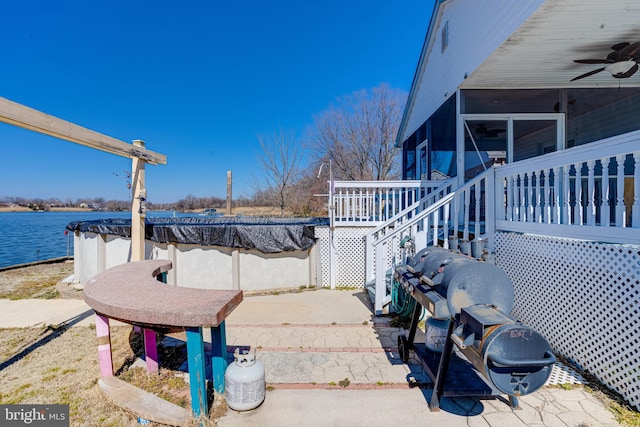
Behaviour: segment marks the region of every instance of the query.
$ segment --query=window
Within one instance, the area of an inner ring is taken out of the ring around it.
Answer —
[[[457,167],[456,162],[456,96],[452,96],[429,118],[429,131],[427,137],[429,141],[429,169],[430,179],[440,179],[455,176]]]
[[[448,45],[449,33],[449,31],[448,20],[444,25],[441,32],[441,52],[444,53]]]
[[[427,158],[427,140],[425,140],[418,145],[416,154],[417,160],[417,165],[418,171],[417,178],[422,180],[423,179],[428,179]]]
[[[411,180],[416,179],[416,161],[415,157],[416,143],[416,136],[414,132],[408,139],[403,142],[403,179],[407,180]]]

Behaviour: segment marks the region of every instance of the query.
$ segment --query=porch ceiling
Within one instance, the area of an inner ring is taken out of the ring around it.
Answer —
[[[611,46],[618,43],[640,41],[640,0],[546,0],[539,9],[473,72],[463,81],[462,88],[521,88],[640,87],[640,71],[628,78],[616,79],[607,70],[571,83],[572,78],[604,66],[599,64],[591,65],[574,63],[573,59],[604,59],[611,51]]]

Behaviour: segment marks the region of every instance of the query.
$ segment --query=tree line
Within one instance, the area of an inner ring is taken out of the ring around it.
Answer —
[[[278,128],[271,135],[259,135],[258,139],[261,149],[257,162],[261,172],[260,179],[255,179],[253,195],[233,200],[233,207],[262,206],[279,208],[281,215],[306,216],[327,215],[327,198],[330,179],[361,181],[399,179],[400,173],[400,148],[395,146],[396,135],[398,131],[407,94],[383,84],[375,88],[356,92],[338,99],[324,111],[313,118],[313,125],[303,131]],[[131,209],[131,200],[107,200],[99,197],[94,199],[61,200],[56,198],[46,199],[5,198],[2,203],[29,207],[35,210],[45,210],[55,207],[78,208],[82,207],[112,211],[125,211]],[[224,208],[227,200],[217,197],[199,197],[188,195],[174,203],[153,203],[150,199],[146,206],[152,210],[172,210],[184,212],[212,208]]]
[[[323,112],[315,117],[313,126],[301,137],[298,132],[278,129],[270,135],[262,135],[258,137],[262,152],[258,160],[262,168],[264,178],[257,184],[254,197],[272,206],[279,206],[282,216],[287,209],[295,215],[307,216],[320,212],[326,213],[326,196],[329,190],[327,182],[331,180],[363,181],[399,179],[401,163],[400,157],[401,149],[394,144],[399,127],[406,98],[406,93],[391,88],[384,83],[370,90],[362,90],[338,99]]]

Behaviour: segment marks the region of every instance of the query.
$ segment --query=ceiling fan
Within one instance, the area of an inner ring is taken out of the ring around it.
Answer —
[[[475,134],[480,136],[484,136],[489,138],[493,138],[497,137],[500,133],[503,133],[507,131],[504,129],[491,129],[487,128],[485,124],[479,124],[475,129]]]
[[[591,71],[571,79],[572,82],[598,73],[605,70],[609,72],[614,78],[627,78],[631,76],[639,69],[640,55],[640,42],[629,43],[623,42],[615,45],[610,48],[614,51],[609,53],[605,59],[588,59],[574,60],[575,63],[586,64],[609,64],[605,66]]]

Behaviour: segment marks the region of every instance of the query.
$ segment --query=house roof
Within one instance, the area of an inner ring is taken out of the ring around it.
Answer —
[[[467,73],[465,78],[460,77],[459,87],[465,89],[592,88],[621,87],[640,87],[640,71],[629,78],[621,79],[614,78],[607,70],[573,82],[573,78],[606,65],[574,63],[575,59],[605,59],[610,52],[613,45],[624,42],[640,42],[640,2],[636,0],[546,0],[514,31],[473,70],[462,70],[461,74]],[[429,64],[430,49],[439,35],[439,27],[445,6],[450,0],[437,0],[415,75],[396,142],[400,145],[407,126],[408,116],[415,113],[412,109],[419,92],[417,88],[421,75]],[[498,22],[485,22],[488,26],[501,24]],[[521,7],[529,7],[523,1]],[[492,0],[481,0],[492,4]]]

